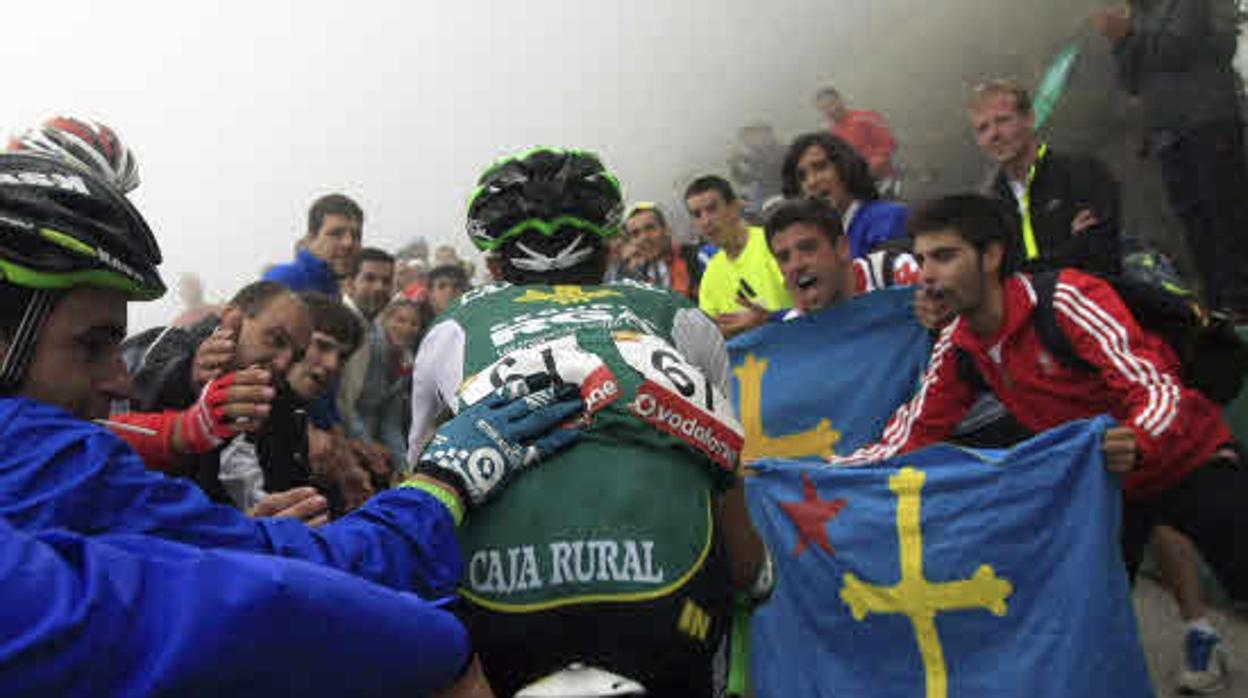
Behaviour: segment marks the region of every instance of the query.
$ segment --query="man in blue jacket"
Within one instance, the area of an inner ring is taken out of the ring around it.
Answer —
[[[131,388],[118,346],[125,335],[127,301],[157,298],[166,290],[156,268],[161,250],[141,216],[117,190],[83,171],[42,156],[0,155],[0,535],[0,576],[6,588],[0,644],[0,685],[38,694],[221,690],[255,685],[328,686],[303,679],[328,673],[313,653],[288,652],[286,642],[303,647],[314,628],[322,628],[325,654],[348,631],[376,623],[379,633],[350,639],[385,656],[376,643],[398,643],[408,651],[386,671],[399,683],[423,693],[445,683],[467,664],[467,644],[455,619],[408,593],[430,599],[451,595],[464,567],[453,531],[466,509],[484,502],[517,471],[573,441],[575,433],[553,428],[580,410],[580,398],[554,387],[509,403],[504,394],[442,426],[434,442],[439,460],[395,490],[381,494],[353,514],[315,531],[291,519],[249,519],[237,510],[211,503],[192,483],[151,472],[124,441],[97,424]],[[204,402],[181,427],[230,434],[235,417],[223,405]],[[543,386],[517,384],[513,398]],[[270,556],[227,555],[222,549]],[[433,644],[439,650],[423,656],[420,648]],[[406,627],[393,619],[408,611]]]
[[[361,250],[362,228],[365,214],[356,202],[343,194],[328,194],[317,199],[309,210],[307,235],[300,241],[294,262],[277,265],[264,274],[263,279],[280,283],[297,292],[314,291],[336,297],[340,294],[339,282],[354,273]]]

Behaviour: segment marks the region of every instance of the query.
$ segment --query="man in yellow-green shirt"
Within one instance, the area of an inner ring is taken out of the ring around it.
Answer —
[[[725,336],[729,337],[759,325],[755,320],[760,314],[765,318],[766,312],[790,307],[792,302],[777,264],[768,247],[762,228],[747,226],[741,215],[741,203],[728,181],[718,176],[708,175],[695,180],[686,188],[685,201],[691,217],[704,236],[721,248],[708,263],[701,280],[699,303],[701,309],[715,320]]]

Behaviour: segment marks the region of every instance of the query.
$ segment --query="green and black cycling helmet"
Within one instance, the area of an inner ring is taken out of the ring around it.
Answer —
[[[162,260],[158,244],[143,218],[118,189],[86,170],[59,159],[40,155],[0,153],[0,283],[29,290],[28,300],[13,336],[7,338],[8,349],[0,367],[0,390],[13,388],[24,374],[33,352],[37,336],[59,293],[82,286],[117,290],[138,301],[162,297],[166,288],[156,268]]]
[[[609,237],[618,234],[623,210],[623,199],[619,181],[607,171],[595,154],[583,151],[539,148],[518,156],[500,160],[481,175],[469,201],[467,231],[474,244],[483,251],[499,253],[518,269],[538,273],[574,267],[590,259]]]

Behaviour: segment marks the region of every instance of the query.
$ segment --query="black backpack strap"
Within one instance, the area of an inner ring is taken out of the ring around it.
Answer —
[[[1031,274],[1031,281],[1036,297],[1036,305],[1033,315],[1033,320],[1040,342],[1056,361],[1066,366],[1094,372],[1094,367],[1078,355],[1069,339],[1058,323],[1054,301],[1059,271],[1044,271]]]
[[[960,380],[971,387],[977,393],[987,392],[991,389],[979,371],[970,355],[962,348],[955,345],[954,349],[957,374]]]

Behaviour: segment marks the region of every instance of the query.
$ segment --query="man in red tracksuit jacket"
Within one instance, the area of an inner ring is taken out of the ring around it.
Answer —
[[[1194,539],[1234,599],[1248,599],[1248,547],[1235,541],[1248,527],[1248,477],[1219,407],[1198,391],[1181,384],[1179,361],[1164,340],[1143,330],[1108,282],[1071,268],[1060,272],[1053,301],[1058,323],[1078,355],[1097,371],[1063,365],[1045,350],[1032,317],[1037,298],[1028,274],[1007,275],[1006,242],[1011,222],[993,200],[974,195],[957,195],[931,201],[911,215],[910,228],[926,291],[941,298],[958,315],[940,334],[915,397],[899,408],[884,430],[881,441],[833,462],[849,464],[881,459],[944,440],[973,404],[977,390],[966,370],[959,370],[958,352],[965,352],[987,386],[1022,425],[1037,432],[1074,420],[1108,412],[1122,424],[1105,433],[1106,468],[1124,475],[1123,544],[1128,563],[1133,571],[1153,525],[1166,522]]]

